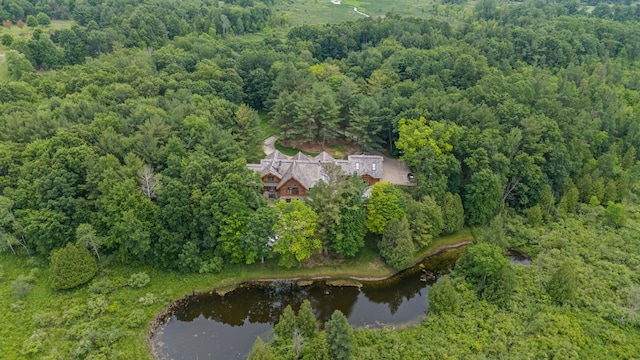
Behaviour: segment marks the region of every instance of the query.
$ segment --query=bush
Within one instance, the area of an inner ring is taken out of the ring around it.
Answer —
[[[127,320],[127,326],[130,328],[136,328],[143,324],[145,322],[146,318],[144,311],[139,309],[136,309],[131,312]]]
[[[39,328],[46,328],[59,325],[59,317],[54,313],[37,313],[39,314],[34,314],[32,318],[35,325]]]
[[[150,281],[150,277],[145,272],[142,272],[138,273],[132,274],[128,281],[128,285],[131,287],[136,288],[141,288],[147,285]]]
[[[51,284],[54,289],[69,289],[86,283],[92,279],[98,271],[98,267],[96,261],[91,255],[87,249],[83,247],[78,248],[72,243],[68,243],[66,247],[53,252],[51,256],[50,268],[51,274],[50,278]]]
[[[36,27],[39,25],[38,22],[38,21],[35,16],[31,15],[29,15],[27,16],[26,25],[29,27]]]
[[[98,315],[107,311],[109,305],[108,301],[104,295],[94,295],[88,300],[87,305],[87,311],[90,317],[94,318],[98,316]]]
[[[218,273],[222,270],[224,263],[222,258],[220,257],[215,257],[207,261],[203,261],[200,266],[199,273],[203,274],[206,273]]]
[[[27,295],[29,291],[33,288],[32,279],[24,275],[20,275],[11,284],[12,290],[16,298],[16,299],[20,299]]]
[[[0,43],[4,46],[10,46],[13,42],[14,39],[13,38],[10,34],[4,34],[0,39]]]
[[[157,296],[155,294],[151,293],[148,293],[144,296],[139,298],[139,301],[142,305],[147,306],[154,304],[157,300]]]
[[[23,342],[22,350],[22,354],[25,355],[30,354],[34,354],[38,353],[44,349],[46,334],[43,330],[35,330],[30,337]]]
[[[41,12],[36,15],[36,19],[39,25],[41,25],[45,26],[50,25],[51,21],[50,17],[46,14]]]
[[[19,300],[14,303],[10,304],[9,308],[10,310],[11,311],[15,313],[22,311],[24,309],[25,305],[23,301],[22,301]]]

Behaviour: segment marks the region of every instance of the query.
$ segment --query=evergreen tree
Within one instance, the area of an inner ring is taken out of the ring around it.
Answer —
[[[351,353],[352,347],[352,329],[343,313],[339,310],[335,310],[330,319],[325,325],[327,341],[330,349],[330,353],[335,360],[350,360],[354,358]]]
[[[253,345],[250,354],[249,352],[248,360],[276,360],[275,356],[264,343],[259,335],[255,341]]]
[[[388,223],[382,238],[378,245],[381,255],[389,265],[396,269],[401,269],[410,265],[416,250],[412,241],[408,220],[404,217],[400,219],[392,219]]]
[[[442,213],[442,218],[444,222],[443,232],[449,234],[453,233],[461,229],[464,225],[464,211],[461,200],[460,195],[446,192],[443,198],[442,207],[441,205]]]
[[[575,264],[570,261],[565,261],[560,266],[552,275],[546,286],[546,290],[554,301],[562,305],[567,303],[574,299],[576,295],[578,287],[578,273]]]
[[[298,312],[296,319],[296,326],[300,331],[301,335],[307,340],[315,336],[318,329],[318,323],[310,304],[309,300],[305,299],[302,304]]]
[[[86,283],[94,277],[98,270],[98,267],[95,259],[85,247],[77,247],[72,243],[68,243],[66,247],[52,252],[50,263],[50,278],[51,284],[54,289],[69,289]]]

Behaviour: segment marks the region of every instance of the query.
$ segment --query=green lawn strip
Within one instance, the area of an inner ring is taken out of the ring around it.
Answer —
[[[293,156],[297,154],[299,152],[301,152],[306,155],[311,156],[315,156],[319,154],[320,153],[314,153],[301,150],[291,147],[284,146],[280,143],[280,139],[275,142],[275,148],[282,153],[289,156]]]

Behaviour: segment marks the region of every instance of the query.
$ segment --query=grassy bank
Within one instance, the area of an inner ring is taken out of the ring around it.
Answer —
[[[238,265],[227,267],[221,274],[179,274],[141,266],[107,266],[104,275],[96,277],[91,284],[71,291],[53,291],[48,284],[48,268],[46,263],[5,254],[0,255],[0,307],[6,312],[0,321],[0,345],[5,359],[19,359],[68,358],[75,354],[82,358],[91,353],[102,352],[107,358],[140,359],[151,359],[145,342],[150,329],[148,325],[159,311],[176,299],[190,293],[230,287],[239,282],[255,279],[275,278],[352,277],[383,277],[391,274],[395,271],[384,265],[377,255],[374,238],[369,238],[365,249],[353,259],[331,259],[326,266],[311,262],[302,267],[290,269],[278,267],[273,261],[262,265]],[[456,234],[434,240],[433,245],[417,254],[416,260],[444,246],[470,240],[470,232],[465,230]],[[145,271],[151,279],[148,285],[142,288],[133,288],[124,286],[131,274]],[[22,275],[27,277],[26,288],[33,287],[27,291],[22,291],[16,287],[16,280]],[[21,297],[17,296],[18,291],[25,294]]]

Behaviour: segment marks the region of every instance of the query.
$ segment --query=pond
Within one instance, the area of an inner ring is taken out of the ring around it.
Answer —
[[[196,359],[201,358],[228,359],[245,359],[257,336],[261,336],[265,341],[271,337],[273,326],[289,303],[297,312],[303,300],[309,300],[316,316],[322,322],[328,320],[334,310],[338,309],[346,315],[350,324],[355,327],[405,326],[417,323],[424,317],[428,299],[428,287],[438,281],[440,277],[450,271],[465,247],[445,250],[424,260],[420,265],[404,271],[389,279],[377,282],[364,282],[361,288],[346,286],[331,286],[322,280],[307,286],[301,286],[293,281],[284,281],[243,284],[233,291],[222,296],[208,293],[193,297],[185,305],[174,312],[165,324],[159,326],[151,339],[154,355],[159,359]]]

